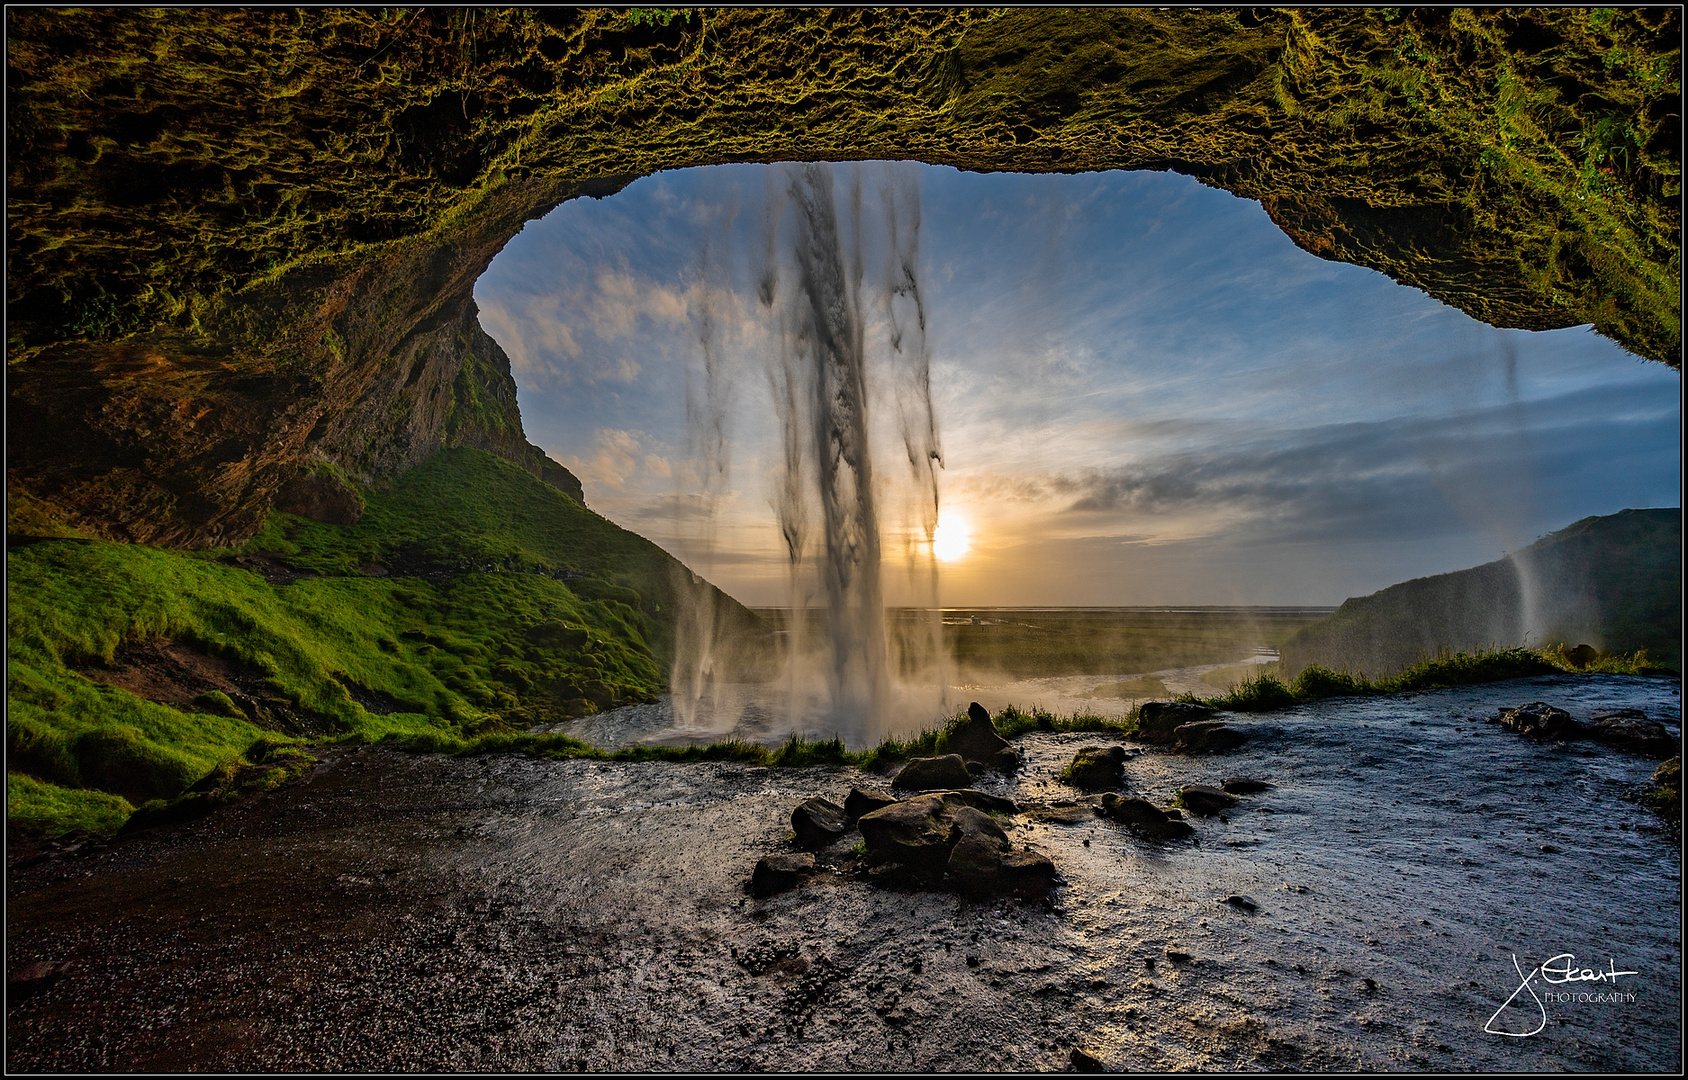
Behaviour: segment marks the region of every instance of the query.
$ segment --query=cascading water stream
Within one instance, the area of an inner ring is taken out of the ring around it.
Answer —
[[[804,727],[857,740],[889,730],[898,692],[912,681],[937,682],[938,695],[926,708],[942,709],[944,675],[933,542],[939,507],[937,472],[943,462],[932,401],[926,317],[918,280],[920,204],[917,174],[898,165],[879,169],[883,234],[871,237],[885,252],[883,282],[876,281],[878,307],[868,305],[861,168],[797,163],[771,171],[763,208],[759,266],[753,267],[757,309],[768,330],[763,366],[777,428],[777,462],[770,492],[790,585],[783,698],[790,731]],[[715,335],[707,251],[698,311],[704,392],[688,395],[693,450],[703,470],[701,528],[712,528],[714,501],[724,487],[727,467],[728,369]],[[687,725],[697,716],[717,665],[714,614],[707,586],[694,579],[676,591],[691,610],[679,613],[673,683],[676,716]],[[912,513],[902,560],[925,614],[888,632],[884,602],[881,499],[892,486]],[[894,401],[898,431],[909,466],[907,485],[875,474],[871,417],[876,379]],[[810,628],[810,603],[821,608],[820,627]],[[883,358],[872,346],[884,336]]]

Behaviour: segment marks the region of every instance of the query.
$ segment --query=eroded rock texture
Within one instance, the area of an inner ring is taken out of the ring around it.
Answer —
[[[901,158],[986,170],[1176,169],[1260,202],[1292,239],[1314,254],[1374,267],[1496,325],[1541,329],[1589,323],[1642,356],[1675,364],[1679,346],[1679,12],[1675,9],[715,10],[646,17],[617,9],[46,9],[8,11],[10,480],[75,524],[110,537],[188,545],[232,542],[256,529],[279,487],[323,460],[379,483],[447,444],[488,446],[566,488],[579,486],[523,439],[505,358],[478,329],[469,297],[474,279],[522,223],[579,194],[605,195],[654,170],[733,161]]]

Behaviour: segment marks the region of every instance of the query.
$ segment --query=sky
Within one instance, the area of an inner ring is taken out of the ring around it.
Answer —
[[[947,606],[1335,604],[1406,579],[1479,565],[1588,515],[1680,504],[1680,376],[1581,327],[1536,333],[1494,329],[1372,270],[1323,260],[1296,248],[1257,204],[1174,173],[981,174],[909,163],[832,166],[845,244],[858,251],[875,481],[890,603],[921,602],[910,568],[931,565],[898,421],[909,407],[907,373],[889,348],[887,192],[919,195],[917,278],[925,311],[931,402],[941,448],[938,600]],[[476,283],[482,325],[510,355],[528,438],[580,477],[591,509],[658,543],[747,605],[781,604],[791,594],[774,503],[781,458],[768,372],[781,347],[778,310],[758,304],[759,276],[790,246],[784,166],[731,165],[658,173],[604,199],[574,199],[523,228]]]

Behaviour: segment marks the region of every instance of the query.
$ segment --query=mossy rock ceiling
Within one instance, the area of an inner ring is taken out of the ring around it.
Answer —
[[[1260,202],[1296,244],[1323,257],[1374,267],[1496,326],[1545,329],[1588,323],[1642,357],[1677,365],[1680,345],[1680,13],[1661,9],[688,10],[288,9],[13,9],[8,12],[9,264],[12,481],[81,526],[112,537],[190,544],[225,542],[255,530],[277,487],[313,456],[375,481],[401,473],[439,445],[476,444],[521,459],[524,445],[502,354],[474,325],[472,282],[520,224],[572,196],[608,193],[655,170],[734,161],[910,159],[977,170],[1173,169]]]

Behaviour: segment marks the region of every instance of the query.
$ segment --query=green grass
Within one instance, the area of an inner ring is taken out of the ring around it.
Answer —
[[[1447,653],[1424,660],[1395,676],[1374,681],[1363,676],[1312,666],[1305,668],[1287,685],[1277,674],[1266,672],[1238,684],[1223,696],[1204,698],[1188,693],[1179,699],[1233,712],[1266,712],[1330,697],[1414,692],[1550,674],[1585,673],[1656,675],[1669,673],[1648,663],[1645,651],[1625,656],[1604,656],[1583,667],[1572,662],[1562,645],[1539,650],[1516,647],[1468,653]]]
[[[263,554],[311,575],[282,586],[216,559],[221,553],[187,553],[73,537],[46,536],[9,546],[8,750],[11,775],[28,778],[13,788],[11,821],[39,831],[106,830],[119,806],[174,799],[224,762],[256,763],[251,750],[276,736],[222,693],[205,694],[181,709],[151,701],[81,673],[113,662],[121,644],[171,640],[227,663],[325,739],[392,743],[447,752],[489,747],[527,727],[655,697],[666,686],[670,558],[649,542],[617,528],[520,469],[479,450],[445,450],[384,493],[367,493],[367,514],[355,525],[333,526],[278,514],[240,554]],[[412,565],[438,577],[366,576],[359,569],[377,564]],[[564,743],[544,737],[511,746],[555,753]],[[353,694],[388,703],[372,713]]]

